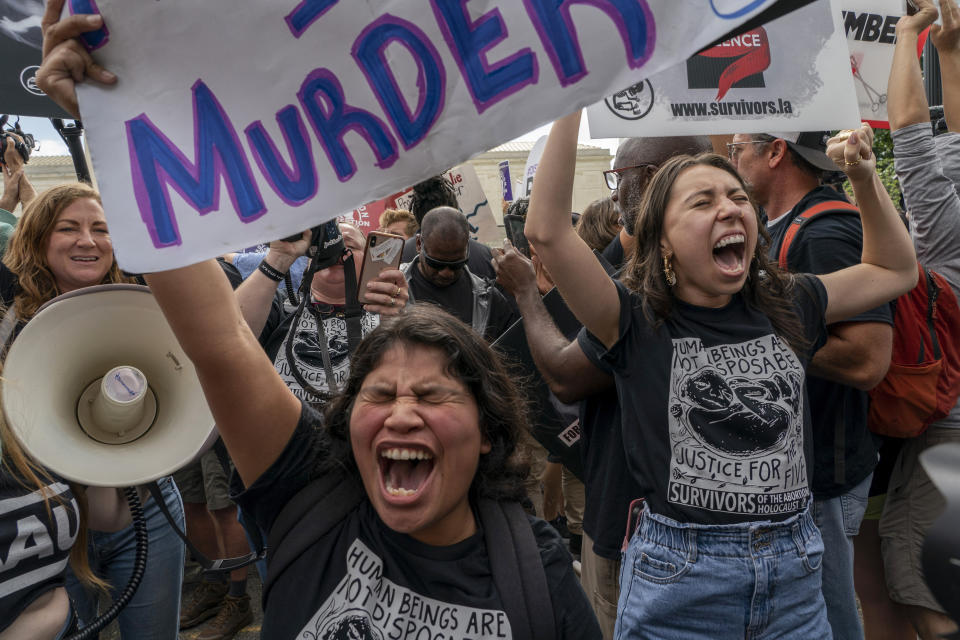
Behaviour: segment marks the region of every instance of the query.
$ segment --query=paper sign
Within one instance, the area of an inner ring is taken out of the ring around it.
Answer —
[[[547,136],[545,135],[539,138],[532,147],[525,164],[522,197],[529,198],[532,191],[533,180],[545,147]]]
[[[832,11],[830,0],[819,0],[767,24],[725,41],[673,67],[611,95],[588,109],[590,132],[595,137],[655,136],[820,130],[854,128],[861,122],[849,72],[848,52],[839,19],[839,11]]]
[[[491,209],[476,172],[473,166],[469,164],[463,164],[452,169],[444,175],[454,188],[460,208],[465,215],[470,226],[471,237],[484,244],[499,244],[504,236]]]
[[[489,205],[474,167],[469,164],[462,164],[443,174],[457,195],[458,205],[467,218],[470,228],[471,237],[483,243],[499,242],[503,236],[495,216]],[[380,216],[387,209],[409,209],[413,193],[412,188],[385,198],[361,206],[340,218],[348,219],[359,227],[364,234],[379,227]]]
[[[501,194],[503,202],[512,202],[513,200],[512,188],[510,180],[509,161],[500,161],[498,167],[501,186]]]
[[[0,113],[5,114],[63,118],[69,116],[36,86],[36,73],[41,62],[42,31],[40,23],[44,11],[43,0],[0,0]]]
[[[338,217],[342,221],[348,221],[356,225],[365,235],[370,231],[380,229],[380,218],[386,209],[404,209],[408,208],[398,203],[398,199],[409,194],[410,190],[405,191],[393,194],[385,198],[364,204],[349,212]]]
[[[889,128],[887,112],[887,86],[893,59],[896,40],[896,25],[900,17],[905,14],[904,0],[843,0],[841,16],[849,48],[850,62],[861,118],[875,128]],[[924,36],[918,48],[918,58],[922,50]]]
[[[86,38],[99,62],[117,74],[119,81],[113,88],[84,82],[77,91],[119,264],[137,273],[188,264],[232,248],[286,236],[409,186],[495,146],[679,62],[759,13],[775,6],[793,8],[793,0],[611,0],[600,2],[559,2],[555,0],[248,0],[240,6],[233,0],[67,0],[68,11],[100,10],[107,28]],[[797,45],[815,52],[823,42],[801,30],[791,34]]]

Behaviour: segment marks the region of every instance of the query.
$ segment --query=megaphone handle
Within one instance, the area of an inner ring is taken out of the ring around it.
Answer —
[[[111,607],[86,626],[66,638],[66,640],[89,640],[99,637],[99,632],[115,619],[136,593],[146,569],[148,546],[148,535],[146,523],[138,493],[135,487],[126,487],[124,493],[131,513],[136,545],[136,549],[132,573],[126,586],[114,602]]]
[[[266,557],[266,548],[259,534],[259,528],[254,528],[249,532],[257,547],[257,551],[243,556],[223,559],[211,560],[191,543],[183,530],[182,531],[167,508],[161,490],[154,480],[145,485],[176,535],[181,538],[191,553],[193,557],[201,566],[204,574],[229,572],[252,564]]]

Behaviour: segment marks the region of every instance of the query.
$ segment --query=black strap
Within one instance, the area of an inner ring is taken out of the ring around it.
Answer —
[[[152,481],[145,485],[171,527],[178,537],[182,539],[194,558],[201,565],[204,574],[225,573],[250,565],[266,557],[266,549],[262,544],[262,540],[256,540],[260,532],[250,532],[258,547],[258,551],[242,556],[223,559],[211,560],[194,546],[173,518],[166,506],[161,490],[156,482]]]
[[[315,480],[299,491],[283,508],[272,525],[268,535],[268,547],[271,551],[268,557],[269,572],[263,587],[264,604],[275,580],[290,565],[299,559],[303,552],[319,538],[328,533],[333,526],[345,519],[347,515],[361,503],[365,496],[364,488],[358,479],[345,476],[339,473],[332,473]]]
[[[482,499],[477,503],[493,577],[501,602],[511,624],[514,640],[550,640],[556,637],[552,602],[538,547],[529,520],[517,502],[499,502],[487,499]],[[508,540],[513,541],[512,545],[504,544]]]
[[[355,352],[362,338],[361,318],[363,311],[358,298],[358,284],[354,259],[351,252],[345,258],[343,262],[344,266],[346,305],[346,319],[348,338],[348,346],[350,355]]]
[[[334,375],[327,338],[322,317],[312,306],[308,307],[316,322],[318,338],[328,391],[315,388],[301,373],[296,365],[293,353],[293,343],[297,328],[310,296],[309,287],[317,267],[315,258],[304,278],[304,282],[301,286],[301,297],[288,329],[285,347],[285,355],[289,369],[297,382],[305,392],[314,396],[317,401],[326,403],[331,395],[339,391]],[[357,299],[357,280],[352,252],[347,251],[342,259],[344,268],[346,303],[346,319],[349,354],[354,353],[362,338],[362,328],[361,323],[362,309]]]

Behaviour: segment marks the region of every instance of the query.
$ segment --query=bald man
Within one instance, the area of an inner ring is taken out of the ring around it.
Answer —
[[[483,336],[488,342],[492,342],[519,318],[501,292],[489,281],[471,272],[468,265],[470,257],[469,228],[466,218],[458,209],[443,206],[432,209],[423,217],[416,241],[417,253],[412,261],[400,267],[408,282],[410,302],[429,302],[437,305],[449,312]]]
[[[690,154],[694,155],[713,150],[709,138],[702,136],[672,136],[652,138],[628,138],[620,144],[614,162],[614,168],[604,172],[606,184],[612,190],[611,197],[619,209],[622,227],[620,232],[603,252],[604,257],[619,270],[629,258],[635,245],[634,230],[642,196],[650,179],[664,162],[675,155]]]

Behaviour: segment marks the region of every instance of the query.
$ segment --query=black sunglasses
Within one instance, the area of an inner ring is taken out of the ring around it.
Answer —
[[[450,269],[453,271],[458,271],[468,264],[469,256],[469,246],[468,244],[466,255],[462,260],[454,261],[444,261],[435,259],[429,256],[423,248],[421,247],[420,253],[425,264],[431,268],[440,271],[444,269]]]

